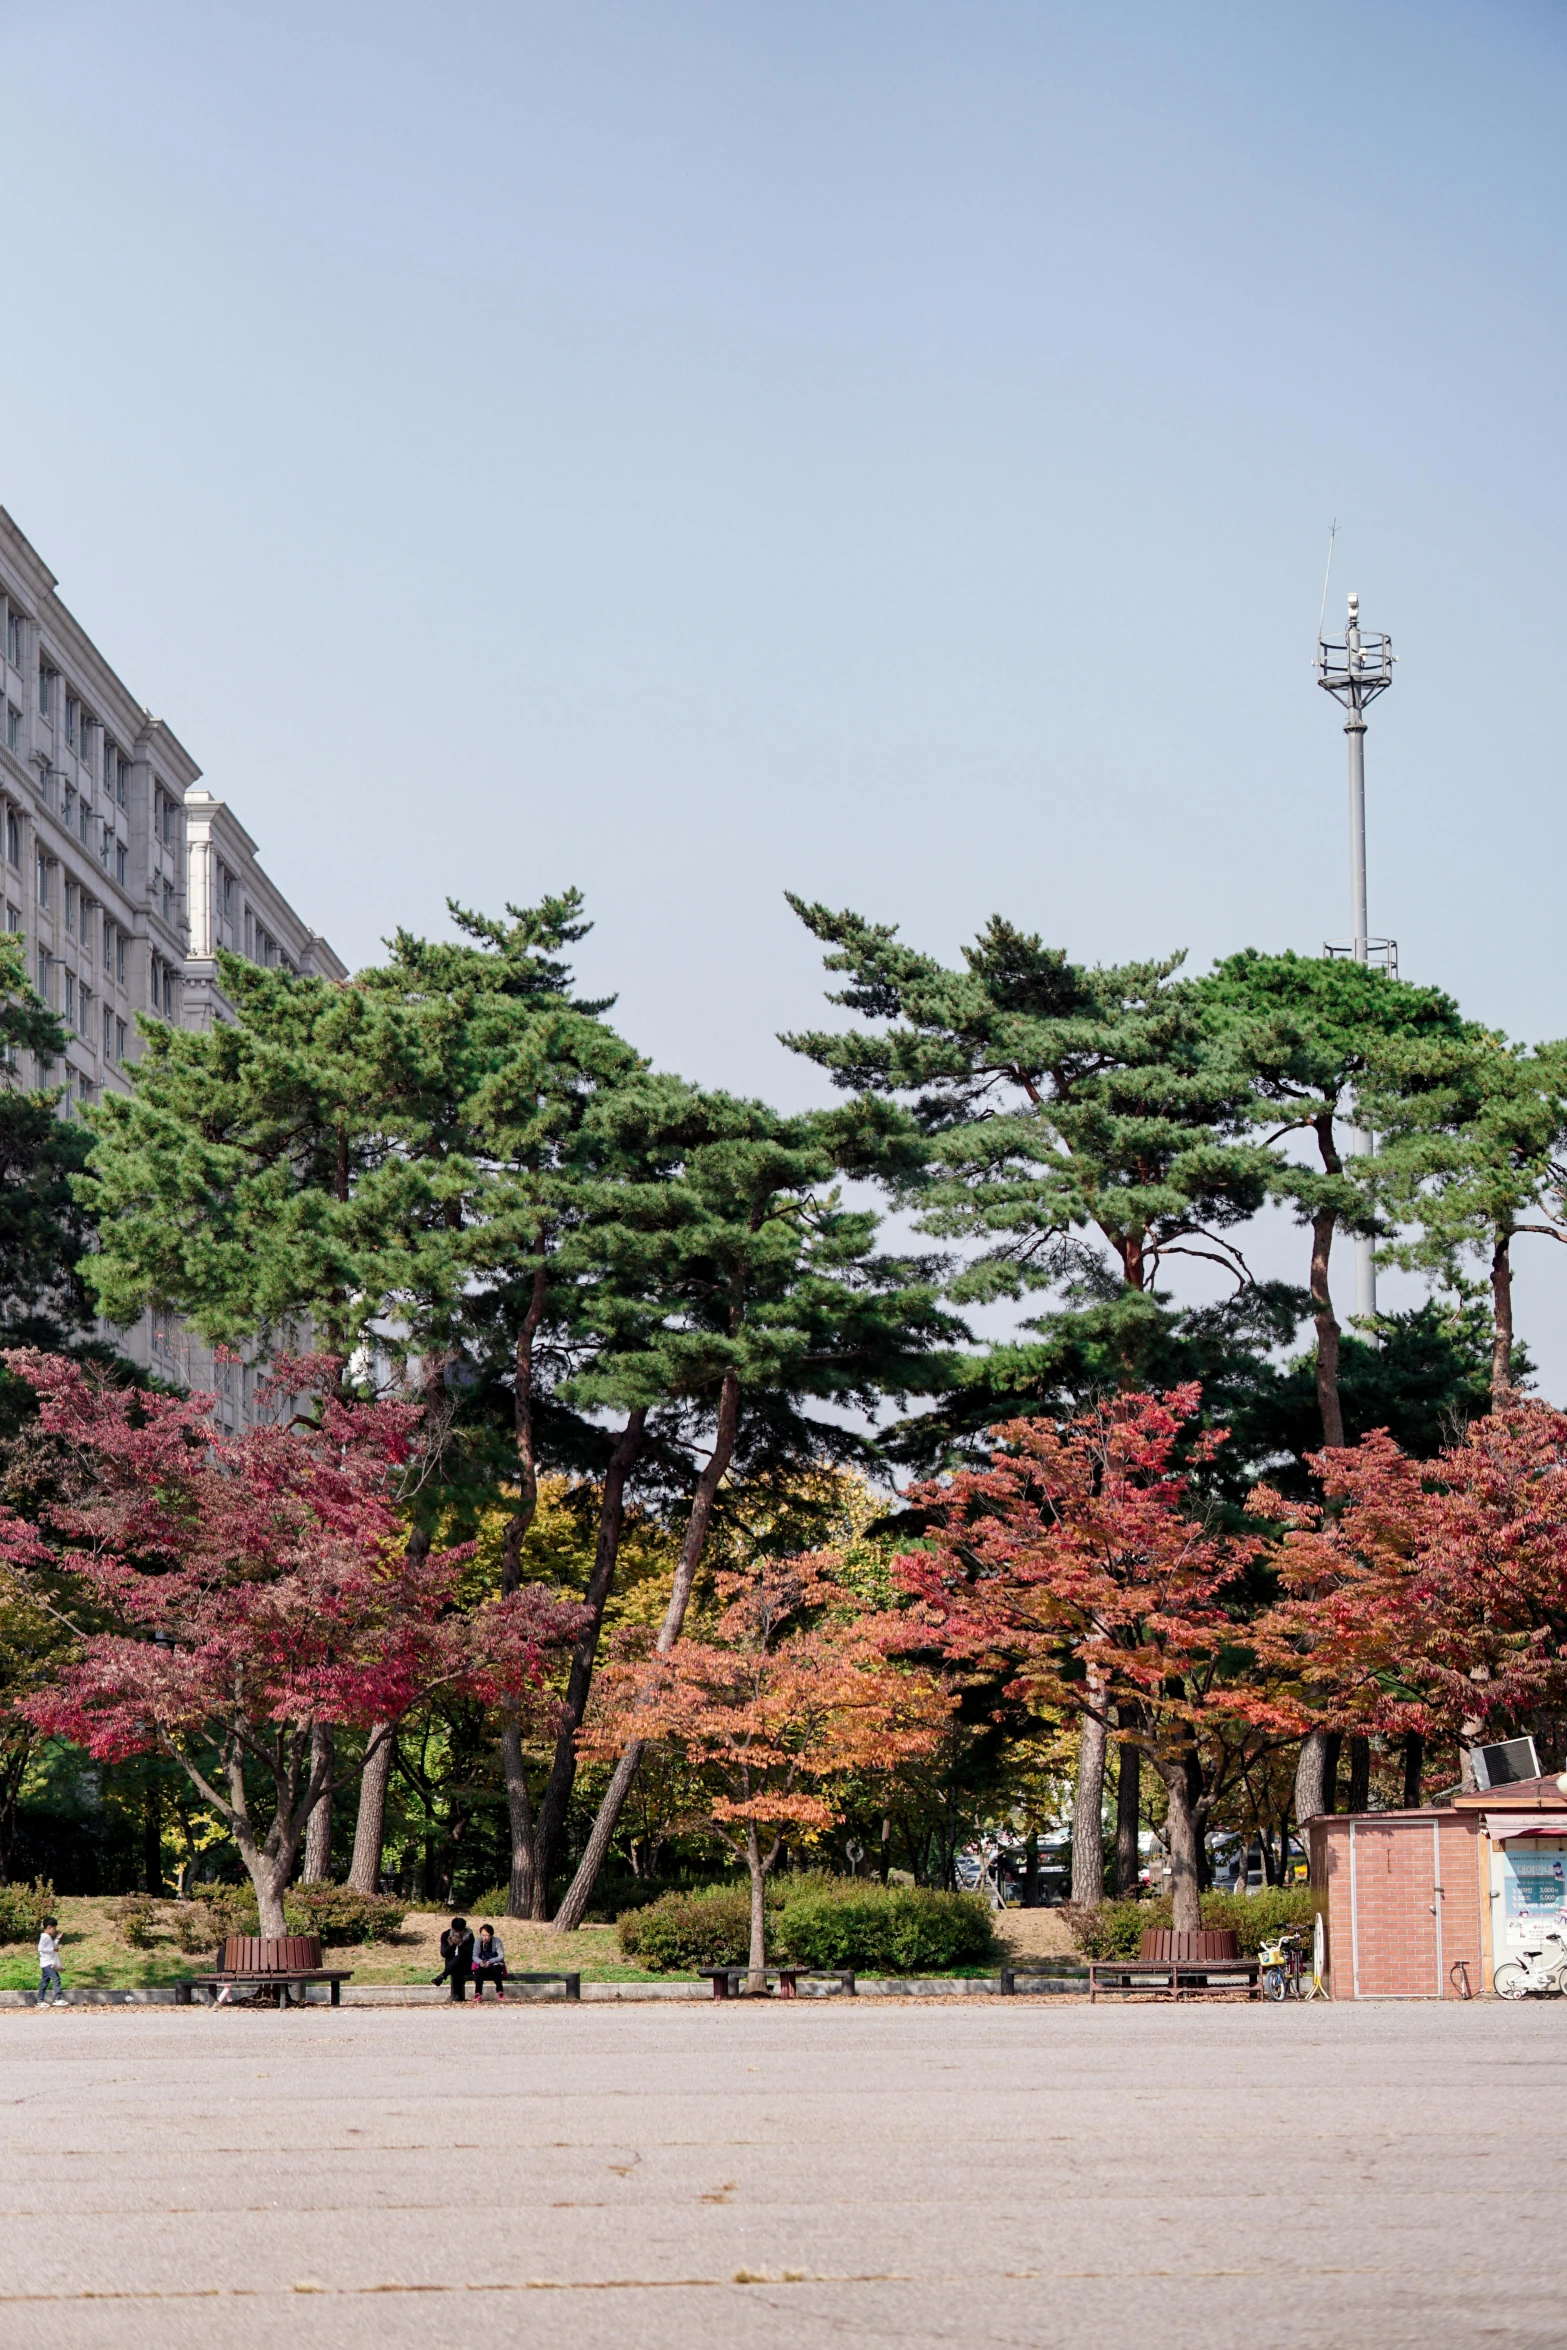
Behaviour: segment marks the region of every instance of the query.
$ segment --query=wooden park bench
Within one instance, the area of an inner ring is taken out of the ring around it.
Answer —
[[[301,2005],[306,2003],[306,1985],[312,1982],[329,1983],[331,2006],[340,2006],[340,1985],[352,1977],[353,1969],[323,1969],[319,1936],[292,1935],[270,1938],[229,1935],[217,1949],[215,1972],[194,1975],[174,1983],[176,2004],[191,2006],[193,1991],[203,1989],[215,2003],[222,1987],[257,1987],[271,1992],[277,2005],[291,2005],[290,1992],[297,1986]]]
[[[1261,1962],[1240,1958],[1236,1933],[1229,1929],[1204,1929],[1194,1933],[1178,1933],[1171,1929],[1150,1929],[1142,1935],[1138,1957],[1091,1961],[1088,1970],[1089,1999],[1092,2004],[1100,1988],[1157,1997],[1229,1996],[1242,1987],[1250,1999],[1257,1996]]]
[[[762,1970],[768,1980],[777,1983],[777,1995],[784,2000],[797,1998],[797,1985],[800,1979],[820,1979],[836,1981],[844,1995],[856,1996],[855,1970],[849,1968],[786,1966]],[[697,1970],[700,1976],[711,1980],[714,1998],[720,2000],[740,1996],[739,1986],[754,1971],[746,1966],[702,1967]]]

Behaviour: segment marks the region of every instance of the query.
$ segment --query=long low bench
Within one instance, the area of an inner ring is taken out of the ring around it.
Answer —
[[[783,1999],[797,1998],[797,1984],[802,1979],[819,1979],[837,1981],[844,1996],[856,1996],[856,1977],[853,1968],[786,1966],[761,1969],[767,1980],[777,1982],[777,1996]],[[755,1971],[746,1966],[730,1967],[701,1967],[697,1971],[701,1977],[711,1980],[714,1998],[719,2001],[740,1995],[739,1986]]]
[[[579,2001],[581,1993],[581,1972],[553,1971],[515,1971],[508,1968],[504,1978],[506,1982],[539,1983],[559,1982],[565,1986],[564,1996],[568,2000]]]

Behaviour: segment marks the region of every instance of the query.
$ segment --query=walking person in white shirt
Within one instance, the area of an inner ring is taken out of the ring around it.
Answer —
[[[44,1920],[37,1947],[40,1971],[40,1984],[35,2005],[41,2008],[47,2002],[52,2005],[64,2005],[61,1973],[59,1964],[60,1946],[57,1919],[50,1917]]]

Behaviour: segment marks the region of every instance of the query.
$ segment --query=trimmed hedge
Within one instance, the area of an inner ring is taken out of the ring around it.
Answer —
[[[747,1963],[750,1941],[750,1894],[749,1881],[669,1893],[617,1921],[621,1951],[655,1971],[687,1970],[704,1965],[723,1966]]]
[[[1206,1928],[1234,1928],[1242,1957],[1255,1957],[1262,1942],[1289,1928],[1311,1930],[1313,1900],[1308,1888],[1269,1888],[1252,1895],[1210,1893],[1201,1898],[1201,1923]],[[1085,1956],[1093,1960],[1137,1956],[1143,1932],[1172,1926],[1172,1902],[1168,1896],[1155,1900],[1109,1901],[1092,1910],[1064,1904],[1064,1913]]]
[[[859,1884],[842,1894],[810,1890],[784,1900],[774,1937],[780,1950],[807,1965],[841,1966],[890,1975],[940,1972],[989,1960],[995,1948],[989,1905],[978,1895],[906,1887]]]
[[[799,1875],[769,1881],[767,1892],[769,1958],[888,1974],[931,1972],[986,1962],[995,1949],[989,1909],[979,1897],[868,1882]],[[618,1921],[621,1951],[657,1971],[746,1964],[749,1956],[750,1898],[747,1881],[669,1894]]]

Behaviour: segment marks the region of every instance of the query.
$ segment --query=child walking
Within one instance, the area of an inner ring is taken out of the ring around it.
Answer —
[[[40,1984],[35,2005],[41,2008],[47,2002],[51,2005],[63,2005],[63,1988],[59,1963],[60,1943],[57,1929],[58,1921],[52,1916],[44,1920],[37,1947],[40,1972]]]

